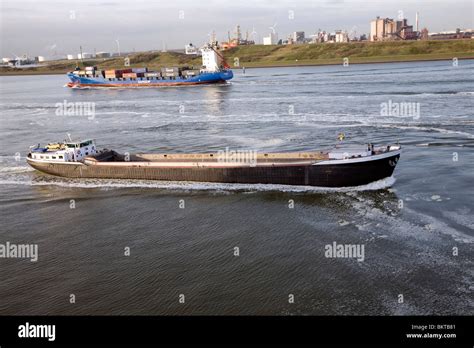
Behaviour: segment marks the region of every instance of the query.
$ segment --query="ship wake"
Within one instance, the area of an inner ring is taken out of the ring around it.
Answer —
[[[307,186],[286,185],[264,184],[242,184],[220,183],[190,182],[157,181],[145,180],[127,180],[105,179],[69,179],[57,177],[45,176],[36,177],[16,175],[0,178],[0,185],[17,185],[40,186],[55,186],[74,189],[74,188],[87,189],[124,189],[131,188],[158,189],[174,191],[205,191],[228,192],[274,192],[319,193],[341,192],[382,190],[390,187],[394,184],[396,180],[393,176],[364,185],[359,186],[338,188]]]

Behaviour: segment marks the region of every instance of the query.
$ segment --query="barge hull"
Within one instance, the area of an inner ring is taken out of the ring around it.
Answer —
[[[302,185],[328,187],[343,187],[364,185],[391,176],[399,159],[400,153],[394,153],[393,155],[378,159],[371,159],[366,161],[341,163],[324,163],[304,165],[278,166],[247,166],[222,168],[196,167],[179,168],[171,167],[154,167],[135,164],[129,161],[129,165],[119,166],[103,164],[99,165],[91,165],[78,162],[70,163],[53,163],[41,162],[28,159],[28,163],[37,170],[52,175],[71,178],[127,179],[174,181],[209,182],[222,183],[261,184]]]

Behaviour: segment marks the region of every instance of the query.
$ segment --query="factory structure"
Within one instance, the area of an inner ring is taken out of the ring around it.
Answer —
[[[14,67],[36,66],[39,62],[44,62],[44,57],[40,56],[33,58],[35,59],[29,58],[27,54],[25,54],[21,56],[15,56],[15,58],[5,57],[2,58],[2,64],[3,66]]]
[[[230,32],[231,31],[228,31],[227,36],[227,41],[223,42],[221,42],[220,46],[222,50],[224,50],[243,45],[254,45],[255,41],[250,39],[250,36],[255,34],[255,33],[254,29],[250,35],[248,29],[245,34],[245,39],[242,34],[240,25],[237,25],[234,32],[234,36],[232,38]],[[215,42],[216,40],[211,39],[211,42]],[[215,34],[213,31],[213,35],[215,38]]]
[[[350,32],[338,29],[333,32],[324,31],[320,29],[313,35],[305,36],[305,31],[296,31],[288,35],[286,39],[279,39],[278,34],[275,29],[276,25],[269,27],[271,31],[268,35],[263,37],[263,45],[276,45],[280,44],[287,45],[298,44],[335,43],[342,43],[368,41],[374,42],[404,40],[437,40],[474,38],[474,29],[459,29],[430,34],[427,28],[420,29],[420,17],[418,12],[415,13],[415,25],[409,24],[408,19],[399,17],[398,19],[377,17],[370,22],[370,34],[357,34],[354,27]],[[225,46],[225,48],[235,47],[237,44]]]
[[[278,35],[276,32],[272,32],[267,36],[263,37],[263,45],[277,45],[279,41],[278,40]]]
[[[407,19],[402,19],[396,20],[389,18],[383,18],[377,17],[375,20],[371,21],[370,28],[370,41],[382,41],[405,40],[414,40],[418,39],[419,28],[418,27],[418,12],[416,15],[416,30],[414,30],[413,25],[409,25]]]
[[[404,18],[396,20],[389,18],[382,18],[378,17],[370,23],[370,42],[380,41],[407,40],[439,40],[462,39],[467,39],[474,38],[473,29],[459,29],[435,33],[429,33],[427,28],[420,29],[419,20],[419,14],[417,11],[415,18],[415,28],[411,25],[408,24],[408,20]]]
[[[458,28],[458,29],[450,31],[437,32],[428,34],[428,39],[433,40],[440,40],[461,39],[470,39],[468,38],[474,39],[474,29],[465,29],[463,30]]]
[[[15,56],[15,58],[5,57],[2,58],[2,65],[12,67],[21,67],[34,66],[51,61],[61,60],[65,59],[70,60],[76,60],[97,58],[100,59],[110,58],[115,55],[107,52],[98,52],[95,54],[87,53],[83,53],[73,54],[69,54],[62,56],[47,57],[39,55],[31,58],[26,54],[19,56]]]

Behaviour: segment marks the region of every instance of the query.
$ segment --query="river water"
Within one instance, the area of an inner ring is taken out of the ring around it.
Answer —
[[[0,314],[217,314],[288,315],[297,314],[348,315],[473,314],[473,264],[474,220],[473,216],[474,130],[474,60],[463,60],[456,67],[449,61],[339,66],[252,69],[237,72],[229,85],[133,90],[72,90],[64,87],[66,76],[1,77],[0,172],[0,243],[37,244],[39,260],[0,258]],[[47,176],[29,168],[24,160],[30,145],[72,138],[95,138],[99,146],[130,152],[196,152],[226,150],[297,151],[331,148],[342,131],[346,135],[345,144],[401,142],[404,150],[393,177],[362,187],[338,189],[278,186],[103,180],[74,180]],[[325,251],[332,243],[363,246],[364,258],[328,258]],[[58,103],[93,103],[94,114],[58,115]],[[412,113],[383,112],[384,107],[398,103],[416,103]]]

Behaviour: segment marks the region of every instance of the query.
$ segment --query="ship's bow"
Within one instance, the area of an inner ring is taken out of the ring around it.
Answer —
[[[229,80],[233,78],[233,74],[232,70],[228,69],[230,70],[225,70],[221,72],[220,73],[220,78],[224,81],[225,81]]]
[[[66,74],[67,75],[71,82],[68,83],[67,86],[72,87],[76,86],[80,84],[80,80],[79,76],[76,75],[70,72]]]

